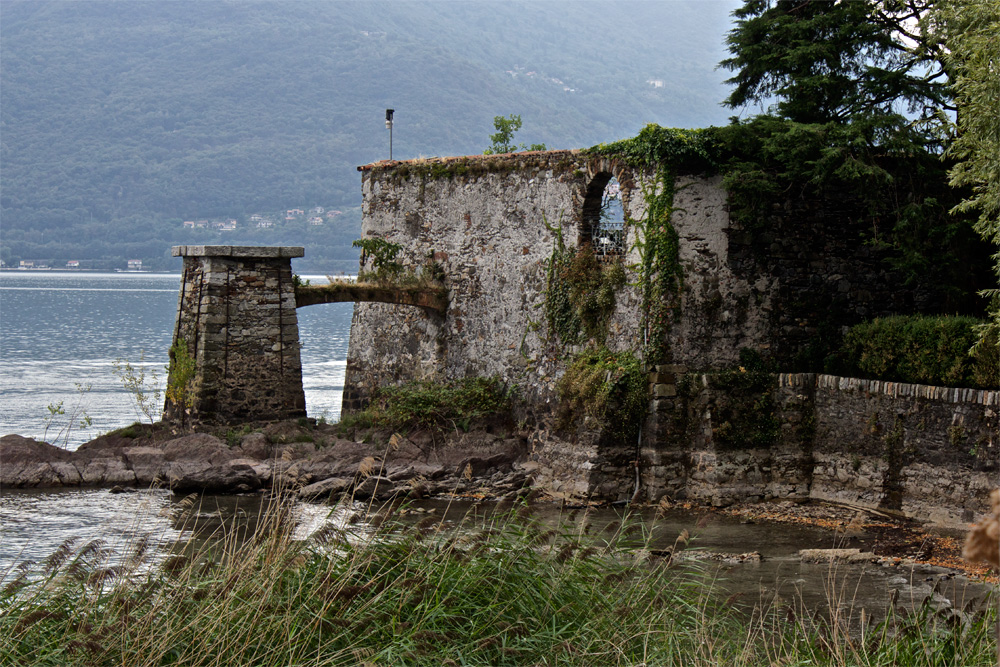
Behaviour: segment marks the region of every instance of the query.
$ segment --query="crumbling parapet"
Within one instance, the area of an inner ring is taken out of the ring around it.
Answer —
[[[301,247],[199,246],[174,246],[171,255],[183,257],[183,270],[172,350],[172,358],[183,343],[195,362],[194,375],[184,390],[184,397],[167,398],[163,418],[173,421],[215,422],[225,424],[299,417],[306,414],[301,365],[295,293],[290,259],[305,254]]]

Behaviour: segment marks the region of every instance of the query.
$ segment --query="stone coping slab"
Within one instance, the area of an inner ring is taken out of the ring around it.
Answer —
[[[288,246],[240,246],[218,245],[183,245],[172,247],[171,252],[172,256],[193,257],[223,257],[246,258],[292,258],[304,256],[304,247]]]

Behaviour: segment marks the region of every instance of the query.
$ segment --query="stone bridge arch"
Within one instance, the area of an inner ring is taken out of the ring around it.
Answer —
[[[183,269],[171,355],[172,359],[182,343],[196,364],[185,406],[168,397],[164,409],[165,420],[228,424],[294,418],[307,415],[302,377],[301,349],[296,308],[324,303],[369,301],[414,306],[443,316],[447,309],[447,292],[442,288],[415,287],[405,288],[346,283],[312,286],[296,285],[291,269],[291,259],[305,255],[301,247],[210,246],[174,246],[171,253],[184,259]]]

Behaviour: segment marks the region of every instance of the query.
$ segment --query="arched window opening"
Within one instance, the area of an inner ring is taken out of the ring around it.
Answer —
[[[580,243],[590,243],[594,253],[599,261],[610,261],[622,258],[625,254],[625,218],[621,189],[618,179],[605,171],[596,175],[589,186],[583,209],[583,234]]]

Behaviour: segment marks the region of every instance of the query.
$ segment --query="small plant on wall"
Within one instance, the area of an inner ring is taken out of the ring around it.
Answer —
[[[403,265],[396,260],[399,251],[403,248],[400,244],[375,237],[354,240],[351,246],[362,249],[360,260],[363,267],[370,257],[374,271],[360,271],[358,277],[359,282],[386,282],[398,277],[403,271]]]
[[[755,350],[745,348],[740,351],[740,362],[738,367],[715,374],[712,378],[712,385],[727,390],[725,402],[717,407],[714,421],[713,436],[718,446],[731,449],[754,448],[768,448],[780,440],[781,424],[777,414],[777,407],[773,394],[776,383],[773,366]]]
[[[196,363],[194,357],[189,353],[186,340],[180,339],[170,349],[169,354],[170,362],[167,368],[168,376],[165,394],[169,413],[183,426],[186,422],[188,411],[193,407],[195,398],[194,381],[196,373]]]

